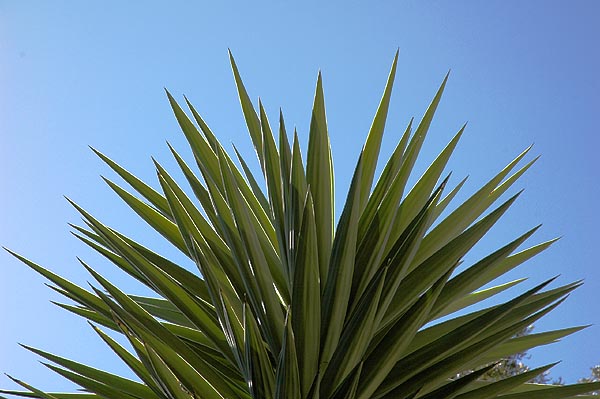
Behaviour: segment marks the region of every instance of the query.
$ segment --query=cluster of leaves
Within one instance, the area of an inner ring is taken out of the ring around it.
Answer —
[[[505,357],[495,364],[495,366],[481,377],[482,380],[488,380],[495,381],[521,374],[530,370],[530,368],[522,361],[528,356],[527,352],[519,352]],[[531,382],[540,383],[549,383],[545,373],[542,373],[531,380]],[[533,330],[533,325],[532,325],[525,328],[514,336],[515,338],[530,334]],[[454,378],[458,378],[473,372],[473,370],[466,370],[457,374]]]
[[[480,378],[483,380],[496,381],[521,374],[530,371],[531,369],[525,362],[524,360],[530,357],[527,352],[523,352],[515,353],[501,360],[489,371]],[[554,380],[549,376],[549,371],[539,374],[530,380],[530,382],[538,384],[545,384],[564,385],[561,378]],[[532,333],[534,326],[532,325],[527,327],[520,332],[516,334],[514,338],[521,337]],[[465,375],[473,371],[473,370],[460,372],[455,378]],[[594,382],[592,381],[584,381],[580,380],[579,382]]]
[[[590,376],[588,377],[582,378],[577,381],[580,383],[600,382],[600,365],[593,366],[595,367],[590,368]],[[592,391],[592,395],[596,396],[600,396],[600,390]]]
[[[524,360],[530,357],[527,352],[521,352],[509,356],[503,359],[493,368],[481,377],[482,380],[487,380],[496,381],[521,374],[531,370]],[[549,376],[549,372],[547,371],[536,376],[530,382],[538,384],[543,384],[564,385],[563,377],[559,377],[554,379]],[[600,381],[600,364],[590,368],[590,376],[578,379],[578,383],[587,383]],[[522,331],[514,336],[515,338],[524,336],[532,333],[534,326],[532,325],[527,327]],[[465,375],[472,371],[458,373],[455,378]],[[589,393],[595,395],[600,395],[600,391],[594,391]]]
[[[397,399],[566,398],[600,388],[600,382],[557,387],[527,383],[553,365],[549,365],[495,381],[481,380],[501,358],[553,342],[582,328],[578,327],[516,337],[518,333],[559,305],[580,282],[545,290],[553,279],[536,286],[506,302],[451,317],[455,313],[521,283],[524,278],[485,288],[488,284],[549,247],[554,239],[514,253],[538,228],[533,228],[466,268],[460,262],[516,200],[518,193],[488,212],[491,207],[536,160],[517,168],[530,149],[524,151],[464,202],[442,216],[466,180],[446,192],[449,180],[442,173],[464,130],[463,126],[410,190],[407,184],[446,84],[445,78],[416,129],[411,120],[378,179],[375,174],[398,59],[396,54],[384,92],[357,164],[339,222],[334,226],[333,170],[321,75],[317,80],[305,164],[296,132],[290,145],[282,114],[276,139],[261,102],[257,113],[245,89],[233,58],[231,62],[245,119],[263,174],[266,192],[238,152],[239,169],[194,107],[187,103],[195,124],[169,93],[169,100],[176,118],[191,147],[200,175],[196,174],[174,149],[170,148],[201,208],[159,163],[155,163],[161,190],[157,191],[103,154],[97,154],[137,192],[136,196],[107,179],[108,185],[145,221],[188,257],[199,273],[178,265],[103,223],[74,203],[86,226],[74,226],[76,236],[156,294],[153,298],[126,294],[85,262],[81,262],[98,283],[90,292],[15,253],[18,258],[51,281],[55,290],[76,303],[59,305],[90,321],[101,338],[138,376],[139,383],[33,348],[28,348],[48,360],[51,369],[82,387],[85,393],[46,393],[16,379],[28,392],[2,391],[10,394],[48,399],[215,399],[282,398],[340,399],[393,398]],[[132,353],[99,327],[121,333],[128,339]],[[450,378],[462,370],[473,370],[457,379]]]

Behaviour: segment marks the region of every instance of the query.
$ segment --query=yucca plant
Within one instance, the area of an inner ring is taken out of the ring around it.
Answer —
[[[330,149],[321,76],[317,80],[305,163],[295,131],[290,144],[282,115],[275,135],[261,103],[254,109],[232,56],[231,63],[242,109],[263,176],[259,180],[236,151],[239,167],[186,98],[192,120],[167,91],[167,96],[179,124],[192,149],[199,174],[171,147],[173,154],[196,198],[192,199],[160,164],[156,163],[160,191],[150,187],[101,152],[95,153],[138,193],[134,195],[107,179],[107,183],[144,221],[189,258],[188,264],[178,265],[99,221],[74,202],[86,226],[73,226],[76,236],[156,294],[153,298],[126,294],[85,262],[81,262],[98,283],[90,292],[17,254],[12,254],[54,283],[52,288],[73,302],[58,305],[88,320],[100,337],[137,375],[137,382],[33,348],[27,348],[51,362],[48,367],[82,387],[81,393],[46,393],[14,378],[28,392],[0,391],[6,394],[47,399],[216,399],[279,398],[284,399],[449,398],[472,399],[569,398],[600,388],[600,383],[548,386],[527,383],[552,365],[494,382],[480,378],[506,356],[549,343],[582,329],[578,327],[514,337],[518,333],[555,308],[580,282],[546,290],[550,279],[503,303],[469,312],[467,308],[521,283],[522,279],[482,288],[550,246],[555,239],[515,252],[538,228],[533,228],[472,265],[461,265],[461,260],[511,206],[518,194],[487,212],[536,159],[518,167],[530,149],[524,151],[459,206],[448,207],[465,181],[451,188],[443,171],[463,132],[463,126],[411,189],[406,186],[445,86],[447,75],[416,128],[411,120],[377,180],[375,174],[398,58],[396,53],[381,101],[356,165],[340,219],[334,224],[333,164]],[[122,333],[130,343],[127,349],[104,330]]]

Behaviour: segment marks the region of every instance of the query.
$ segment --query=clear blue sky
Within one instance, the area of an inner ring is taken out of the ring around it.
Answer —
[[[515,206],[478,249],[481,256],[539,223],[545,223],[529,244],[563,236],[550,250],[517,270],[511,277],[529,276],[528,286],[560,273],[561,284],[584,278],[587,282],[557,310],[536,325],[537,330],[594,323],[592,327],[557,344],[532,352],[531,365],[564,360],[551,374],[573,382],[600,361],[600,348],[598,200],[600,109],[599,1],[380,1],[239,3],[225,7],[218,2],[156,2],[0,1],[0,187],[0,242],[83,285],[89,278],[74,259],[79,255],[135,292],[133,286],[69,234],[67,223],[80,220],[62,196],[68,195],[110,225],[152,244],[165,253],[173,252],[149,233],[103,183],[98,175],[110,173],[86,146],[91,145],[103,151],[149,182],[156,182],[150,155],[172,166],[165,139],[189,156],[163,93],[163,86],[179,97],[186,93],[224,143],[235,142],[248,156],[252,156],[228,63],[227,48],[232,48],[252,98],[262,97],[272,119],[281,105],[289,127],[296,125],[305,144],[317,70],[323,73],[338,192],[338,209],[345,194],[351,168],[363,142],[396,48],[400,48],[399,66],[384,151],[387,155],[410,116],[420,117],[448,68],[453,72],[423,153],[429,162],[466,120],[470,124],[450,165],[455,183],[469,173],[464,193],[470,193],[532,142],[532,153],[543,157],[513,189],[527,188]],[[37,363],[37,358],[16,345],[22,342],[101,367],[123,372],[118,362],[83,321],[55,307],[48,301],[58,299],[39,277],[5,253],[0,253],[0,370],[50,390],[65,389],[71,386]],[[0,386],[11,386],[6,378]]]

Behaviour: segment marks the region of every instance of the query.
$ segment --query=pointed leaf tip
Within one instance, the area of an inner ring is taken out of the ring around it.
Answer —
[[[452,171],[448,173],[448,174],[444,179],[440,185],[440,189],[443,190],[447,184],[452,174]]]
[[[231,50],[229,48],[228,50],[228,54],[230,62],[231,65],[233,69],[237,71],[237,68],[234,57]]]

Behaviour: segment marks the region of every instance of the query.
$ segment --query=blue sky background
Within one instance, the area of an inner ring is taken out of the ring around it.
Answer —
[[[511,295],[559,273],[558,285],[581,279],[587,281],[559,308],[536,325],[536,331],[585,324],[595,325],[559,343],[532,352],[528,364],[537,365],[563,360],[551,373],[570,382],[589,374],[589,367],[600,362],[600,275],[598,261],[599,190],[600,58],[598,50],[600,3],[593,1],[459,1],[288,2],[220,4],[216,2],[156,2],[0,1],[0,243],[83,285],[89,279],[74,257],[80,256],[133,293],[142,291],[71,236],[66,223],[80,220],[62,196],[69,196],[108,224],[181,261],[179,255],[156,237],[122,204],[98,176],[112,174],[86,146],[93,145],[145,180],[156,183],[150,155],[174,169],[165,140],[189,156],[163,92],[164,86],[179,98],[186,93],[224,143],[234,142],[250,160],[252,155],[227,58],[227,47],[233,51],[252,98],[262,98],[273,122],[281,105],[289,128],[296,126],[305,145],[317,70],[322,69],[336,175],[337,209],[341,209],[351,171],[375,111],[396,48],[400,48],[399,67],[383,151],[387,156],[411,115],[420,118],[448,68],[453,72],[418,166],[418,176],[466,120],[470,123],[449,166],[454,184],[469,174],[463,197],[471,193],[531,143],[536,143],[528,159],[541,154],[540,160],[510,193],[527,188],[508,214],[467,260],[474,261],[539,223],[545,224],[528,243],[533,244],[563,235],[553,247],[508,277],[531,277]],[[37,358],[17,345],[18,341],[120,373],[127,373],[84,322],[49,303],[60,298],[43,285],[44,280],[5,253],[0,253],[0,370],[52,391],[72,387],[36,362]],[[1,387],[12,386],[6,378]]]

